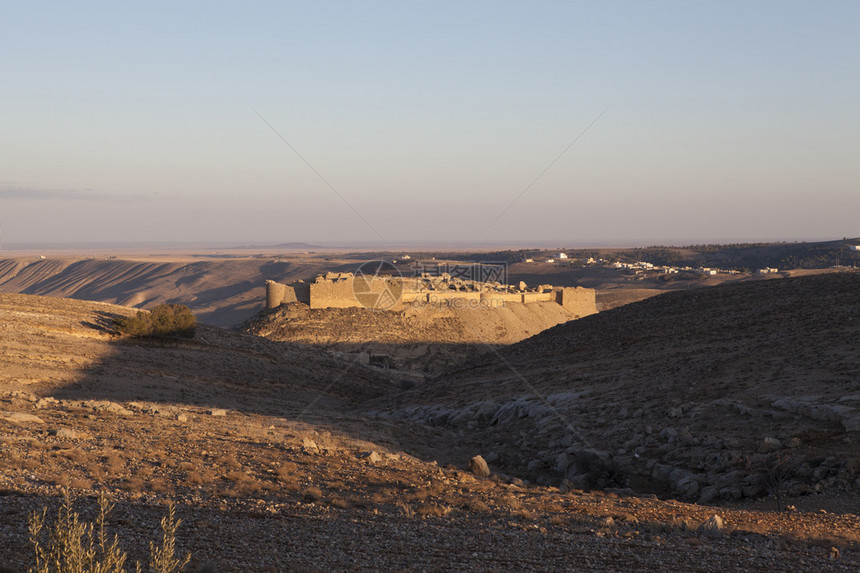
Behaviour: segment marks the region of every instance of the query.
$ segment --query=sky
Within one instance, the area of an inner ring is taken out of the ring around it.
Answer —
[[[100,242],[402,244],[678,244],[751,240],[808,240],[860,236],[860,2],[730,1],[624,2],[386,1],[320,2],[5,2],[0,37],[0,229],[2,244]]]

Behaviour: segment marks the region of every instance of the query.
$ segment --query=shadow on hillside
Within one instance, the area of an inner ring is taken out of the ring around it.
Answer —
[[[41,394],[63,400],[89,402],[95,416],[102,417],[107,425],[122,411],[106,402],[128,407],[129,402],[150,403],[154,413],[175,419],[182,412],[197,417],[215,409],[226,409],[231,423],[251,422],[246,415],[262,415],[282,418],[290,423],[303,422],[317,430],[345,434],[357,439],[391,445],[418,457],[462,465],[469,461],[455,451],[456,434],[440,428],[425,428],[413,423],[366,416],[367,404],[377,399],[408,395],[425,390],[421,377],[361,364],[358,360],[338,358],[318,348],[274,342],[249,335],[202,326],[193,340],[150,341],[116,336],[113,326],[115,315],[105,312],[93,312],[79,322],[74,336],[66,338],[63,344],[76,345],[56,350],[64,354],[80,348],[79,357],[83,359],[97,351],[99,358]]]
[[[102,339],[109,349],[95,364],[78,373],[74,382],[54,390],[51,394],[56,398],[81,400],[144,401],[192,405],[280,415],[305,410],[312,402],[324,409],[347,411],[398,386],[384,371],[337,359],[321,350],[277,343],[201,325],[194,339],[149,340],[118,336],[112,324],[116,315],[106,312],[96,312],[78,323],[92,332],[93,337]]]

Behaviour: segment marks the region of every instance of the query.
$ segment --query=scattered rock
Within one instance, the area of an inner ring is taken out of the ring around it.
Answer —
[[[372,464],[376,464],[382,461],[382,457],[375,451],[370,451],[365,457],[365,458],[368,462]]]
[[[719,489],[715,486],[706,486],[708,487],[702,488],[698,503],[702,504],[706,504],[710,503],[715,500],[719,497]]]
[[[759,450],[763,453],[768,453],[776,451],[782,448],[782,444],[780,440],[772,437],[765,437],[762,442]]]
[[[841,422],[846,431],[860,431],[860,415],[850,417],[845,417],[841,419]]]
[[[176,419],[180,422],[186,422],[188,421],[188,417],[186,414],[182,413],[181,413],[177,415]]]
[[[675,485],[676,490],[683,498],[693,498],[699,491],[699,485],[696,479],[691,476],[686,476],[677,481]]]
[[[67,428],[60,428],[52,433],[58,438],[63,439],[76,439],[82,436],[81,434],[74,430]]]
[[[491,472],[490,471],[487,463],[482,456],[478,455],[470,459],[469,466],[469,470],[475,475],[482,478],[489,477]]]
[[[659,437],[669,443],[674,443],[677,437],[677,432],[674,428],[670,427],[666,427],[659,433]]]
[[[4,415],[3,416],[4,419],[10,422],[20,424],[26,424],[30,423],[41,424],[45,422],[37,416],[31,414],[19,412],[12,412]]]
[[[718,515],[714,514],[698,526],[698,531],[706,535],[714,536],[722,534],[724,530],[724,524],[722,518]]]
[[[100,411],[112,413],[119,415],[127,416],[132,415],[132,412],[121,405],[117,403],[105,400],[90,400],[82,403],[81,405],[87,407]]]
[[[124,416],[133,414],[132,412],[121,405],[113,402],[108,402],[106,406],[103,409],[108,412]]]
[[[227,413],[226,409],[209,409],[206,413],[212,416],[225,416],[228,414]]]
[[[308,437],[303,437],[302,442],[302,447],[305,451],[316,452],[320,449],[319,448],[315,441]]]

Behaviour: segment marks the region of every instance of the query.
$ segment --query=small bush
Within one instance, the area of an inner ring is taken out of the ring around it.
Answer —
[[[187,306],[176,304],[161,304],[148,311],[138,311],[136,315],[131,317],[118,317],[114,319],[114,326],[121,333],[140,338],[161,339],[193,338],[196,333],[196,319]]]
[[[106,517],[114,507],[103,493],[99,497],[99,514],[95,524],[82,521],[79,514],[73,510],[73,501],[68,491],[64,491],[64,498],[54,525],[48,529],[47,542],[45,543],[43,532],[47,510],[32,513],[29,518],[29,534],[36,556],[36,566],[32,573],[124,573],[127,555],[119,546],[119,538],[115,535],[109,540],[105,531]],[[175,554],[175,535],[181,521],[176,519],[174,506],[171,502],[168,506],[168,514],[161,521],[162,535],[161,544],[149,543],[150,556],[148,572],[156,573],[177,573],[182,571],[190,560],[190,554],[178,559]],[[135,571],[139,573],[143,571],[140,563],[136,563]]]

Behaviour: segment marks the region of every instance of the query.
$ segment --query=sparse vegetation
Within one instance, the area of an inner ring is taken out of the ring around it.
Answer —
[[[168,339],[191,338],[195,337],[197,324],[196,319],[187,306],[178,304],[161,304],[148,311],[138,311],[136,315],[128,317],[122,316],[114,319],[114,326],[119,332],[135,337],[153,339]]]
[[[794,469],[791,458],[776,454],[771,454],[756,462],[748,462],[748,467],[759,475],[767,491],[775,497],[777,506],[777,511],[782,511],[783,507],[783,496],[785,485],[794,475]]]
[[[99,497],[99,513],[95,523],[85,522],[73,508],[73,500],[67,489],[63,491],[63,499],[55,523],[47,529],[47,540],[45,536],[47,509],[43,508],[41,512],[33,512],[29,518],[29,537],[35,553],[36,564],[31,573],[123,573],[128,556],[121,548],[116,534],[110,539],[105,530],[106,518],[114,506],[103,492]],[[175,518],[175,506],[170,502],[167,515],[161,520],[162,538],[159,544],[150,541],[148,573],[177,573],[183,570],[190,560],[190,554],[180,558],[176,556],[175,537],[181,521]],[[144,570],[138,561],[134,570],[139,573]]]

